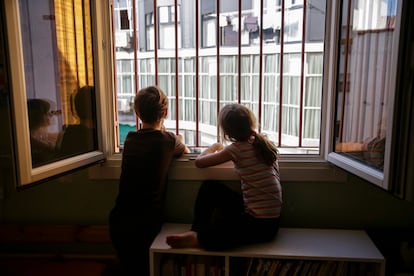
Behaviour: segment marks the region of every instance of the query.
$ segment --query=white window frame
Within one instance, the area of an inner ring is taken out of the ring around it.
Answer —
[[[89,172],[90,177],[96,179],[118,179],[121,171],[121,153],[117,152],[116,123],[116,95],[113,94],[115,81],[113,62],[114,62],[112,33],[111,31],[112,9],[110,1],[92,1],[93,31],[94,39],[95,83],[97,95],[99,150],[55,162],[33,169],[31,165],[30,143],[29,139],[24,74],[22,47],[20,28],[18,1],[7,0],[5,4],[11,67],[13,102],[14,109],[22,112],[15,112],[15,117],[17,158],[18,186],[44,180],[97,162],[101,160],[106,160],[96,166],[90,167]],[[343,171],[327,162],[325,157],[329,149],[328,143],[322,143],[319,155],[307,155],[281,156],[280,163],[282,180],[287,181],[346,181],[346,175]],[[170,174],[170,179],[191,180],[201,180],[213,176],[218,179],[231,180],[237,180],[232,164],[228,163],[208,169],[197,169],[194,164],[194,154],[189,154],[180,159],[173,164]],[[321,136],[321,141],[329,141],[330,134],[326,134],[332,119],[328,116],[323,116],[321,133],[326,135]],[[332,72],[328,60],[332,60],[333,50],[331,43],[325,43],[329,53],[329,58],[325,58],[325,72]],[[324,79],[324,89],[330,89],[334,82],[329,82],[331,76]],[[324,106],[332,106],[328,102],[332,97],[324,97]],[[333,35],[327,32],[327,42],[334,41],[329,37]],[[324,110],[329,114],[330,110]]]
[[[321,142],[319,155],[282,155],[279,161],[282,181],[322,181],[345,182],[347,178],[347,174],[341,169],[327,162],[327,156],[332,150],[333,126],[334,122],[333,117],[334,96],[332,91],[335,91],[336,80],[334,74],[336,67],[336,44],[338,33],[336,26],[339,24],[339,10],[340,0],[327,1],[327,10],[325,45],[324,69],[325,75],[323,86],[323,91],[328,95],[323,98],[323,113],[321,125]],[[193,160],[196,154],[188,154],[177,160],[173,165],[169,175],[170,179],[181,180],[202,180],[214,176],[215,179],[228,180],[237,180],[239,179],[234,172],[233,166],[230,162],[216,166],[211,168],[203,169],[196,168]],[[94,179],[118,179],[121,172],[121,154],[113,151],[114,145],[116,144],[114,132],[114,124],[109,127],[103,128],[103,135],[109,139],[105,152],[107,156],[106,162],[94,167],[89,170],[89,176]],[[106,112],[115,110],[113,102],[107,101],[103,109],[103,117],[110,118]],[[114,97],[113,92],[106,89],[106,99],[110,99]],[[98,28],[109,28],[110,25],[101,24]],[[106,122],[114,122],[114,119],[108,120]]]
[[[7,30],[7,36],[10,64],[10,72],[11,80],[13,113],[15,133],[17,184],[18,188],[30,184],[46,180],[64,173],[104,160],[106,156],[104,148],[108,148],[106,136],[98,135],[98,150],[47,164],[36,168],[32,168],[30,141],[28,122],[27,100],[23,54],[23,48],[21,36],[19,6],[18,1],[8,0],[5,3]],[[96,87],[99,90],[105,90],[102,88],[110,88],[113,82],[108,80],[107,75],[113,73],[108,71],[111,67],[111,63],[107,63],[111,58],[106,56],[111,50],[110,35],[97,28],[93,31],[95,36],[94,48],[95,58],[94,60],[95,76],[97,80]],[[113,118],[109,112],[102,112],[101,106],[108,105],[106,98],[102,95],[97,98],[98,126],[98,133],[102,133],[102,129],[109,127],[106,123],[109,117]],[[105,13],[91,14],[98,27],[105,22],[109,22],[109,18],[105,19]],[[93,11],[102,11],[106,10],[100,1],[96,1],[94,7]]]
[[[391,160],[392,156],[391,153],[394,133],[393,118],[395,111],[396,84],[397,76],[396,72],[398,71],[399,53],[400,47],[396,47],[393,47],[392,56],[392,64],[390,72],[394,72],[390,77],[389,86],[386,88],[391,91],[393,96],[389,100],[389,108],[387,111],[389,118],[387,122],[385,142],[384,165],[383,171],[379,171],[350,158],[344,156],[333,151],[328,153],[327,158],[328,161],[345,170],[360,177],[365,180],[386,190],[392,190],[391,181]],[[397,16],[400,20],[396,20],[395,30],[399,30],[395,34],[393,44],[398,45],[400,38],[401,15],[402,12],[403,0],[399,0],[397,8]]]
[[[19,176],[19,183],[26,184],[43,180],[87,165],[105,159],[101,164],[89,168],[89,177],[96,179],[118,179],[121,171],[121,153],[117,152],[116,103],[116,95],[114,95],[114,60],[111,17],[112,12],[111,1],[92,1],[93,31],[94,37],[95,83],[97,95],[99,150],[42,166],[32,169],[31,162],[26,101],[22,47],[18,3],[13,0],[5,0],[11,70],[12,97],[14,110],[21,111],[14,113],[15,119],[18,170]],[[314,181],[345,182],[347,178],[346,170],[363,178],[385,189],[389,189],[387,173],[383,175],[371,172],[360,167],[338,157],[333,151],[333,132],[335,120],[334,116],[335,110],[336,73],[339,29],[340,0],[327,1],[326,12],[326,19],[323,94],[320,153],[316,155],[282,155],[280,159],[281,181]],[[177,160],[173,165],[170,172],[170,178],[177,180],[201,180],[211,177],[224,180],[238,180],[231,162],[206,169],[197,169],[194,164],[194,154],[188,154]],[[392,131],[387,131],[387,139],[384,172],[388,172],[389,166]]]

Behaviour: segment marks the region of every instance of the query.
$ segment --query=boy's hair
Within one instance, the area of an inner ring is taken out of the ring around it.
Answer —
[[[221,133],[223,139],[233,142],[240,141],[248,141],[252,140],[256,153],[266,164],[271,165],[278,157],[278,151],[275,145],[262,134],[256,132],[257,126],[257,122],[252,110],[241,104],[227,104],[220,111],[218,120]]]
[[[159,121],[163,118],[165,113],[168,109],[168,99],[164,92],[160,88],[156,86],[150,86],[140,90],[137,94],[134,99],[134,109],[136,114],[143,122],[148,123],[154,123]]]
[[[90,86],[86,85],[78,89],[74,99],[75,110],[77,115],[78,115],[79,119],[92,119],[94,113],[92,109],[93,105],[92,104],[95,98],[95,90],[94,86]]]

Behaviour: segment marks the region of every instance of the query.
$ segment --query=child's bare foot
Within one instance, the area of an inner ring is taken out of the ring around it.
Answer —
[[[166,240],[167,244],[171,246],[173,248],[192,248],[199,247],[200,245],[198,241],[197,234],[196,232],[192,231],[188,231],[186,232],[167,236]]]

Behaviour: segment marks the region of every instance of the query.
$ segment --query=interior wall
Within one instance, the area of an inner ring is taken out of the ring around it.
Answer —
[[[364,229],[414,228],[414,202],[401,200],[382,189],[349,174],[347,182],[341,183],[323,182],[319,183],[305,182],[283,182],[283,205],[281,223],[283,227],[318,227]],[[21,191],[16,191],[13,184],[8,177],[2,177],[0,181],[10,181],[2,184],[4,188],[3,197],[0,201],[0,221],[7,222],[70,224],[107,224],[108,214],[113,205],[117,192],[118,180],[92,180],[88,178],[88,171],[86,169],[63,177],[33,186]],[[190,223],[192,218],[192,208],[200,182],[194,181],[170,181],[167,196],[166,208],[168,221]],[[237,189],[239,184],[235,181],[227,184]]]
[[[283,183],[283,205],[281,223],[281,227],[299,227],[361,229],[365,229],[386,259],[388,272],[414,272],[414,242],[412,234],[414,229],[414,202],[404,201],[377,187],[349,174],[347,182],[336,183],[287,182]],[[0,172],[0,187],[4,188],[0,198],[0,222],[9,222],[43,224],[105,225],[110,211],[116,199],[118,180],[90,180],[86,169],[73,174],[31,187],[22,191],[16,191],[11,177],[7,177],[4,171]],[[195,181],[171,181],[168,186],[166,206],[168,222],[185,223],[191,223],[193,206],[200,183]],[[236,180],[227,183],[236,189],[240,186]]]

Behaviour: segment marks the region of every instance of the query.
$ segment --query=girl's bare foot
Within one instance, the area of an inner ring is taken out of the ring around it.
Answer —
[[[196,232],[192,231],[188,231],[186,232],[167,236],[166,240],[167,244],[171,246],[173,248],[192,248],[199,247],[200,245],[198,241],[197,234]]]

